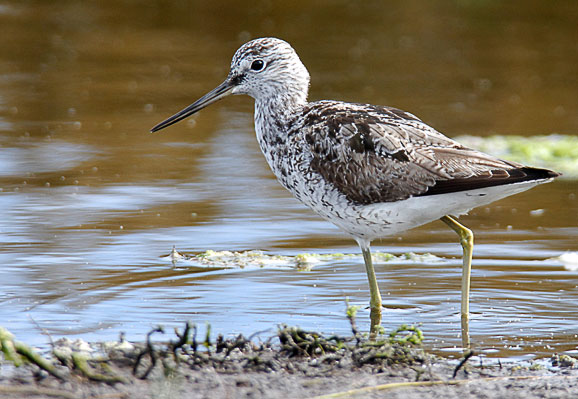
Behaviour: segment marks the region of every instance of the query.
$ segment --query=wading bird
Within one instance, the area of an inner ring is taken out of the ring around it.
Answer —
[[[354,238],[361,248],[369,281],[372,332],[381,322],[381,298],[370,251],[370,242],[379,237],[389,236],[440,219],[458,234],[463,249],[462,295],[461,308],[463,345],[469,347],[468,326],[470,274],[474,234],[455,219],[474,208],[526,190],[557,177],[559,173],[503,160],[463,146],[435,130],[410,113],[391,107],[335,101],[307,102],[310,75],[292,47],[285,41],[274,38],[260,38],[242,45],[233,57],[228,75],[224,82],[189,106],[151,129],[152,133],[167,127],[230,94],[247,94],[255,99],[255,124],[257,140],[266,159],[279,182],[304,204]]]

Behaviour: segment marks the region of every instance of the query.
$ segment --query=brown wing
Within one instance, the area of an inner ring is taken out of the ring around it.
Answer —
[[[351,201],[361,204],[398,201],[411,197],[467,190],[522,181],[556,177],[556,173],[542,169],[529,168],[519,164],[505,161],[465,147],[441,134],[412,115],[394,108],[324,101],[313,104],[305,113],[304,124],[301,129],[313,155],[311,168],[321,174],[325,180],[330,182]]]

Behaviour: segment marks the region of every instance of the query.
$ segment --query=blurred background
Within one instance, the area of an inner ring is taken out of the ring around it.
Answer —
[[[40,346],[61,335],[92,340],[115,339],[121,330],[137,341],[156,324],[181,326],[185,320],[212,325],[215,332],[249,334],[285,323],[329,333],[349,334],[344,301],[366,306],[369,298],[362,258],[322,262],[309,271],[271,265],[260,267],[208,267],[192,262],[174,265],[165,257],[174,247],[190,255],[209,250],[262,250],[267,254],[293,256],[302,253],[359,252],[353,241],[306,209],[278,185],[259,150],[254,135],[252,98],[228,97],[187,121],[152,136],[147,130],[219,84],[227,74],[231,57],[239,45],[255,37],[275,36],[291,42],[312,75],[310,100],[331,99],[388,105],[410,111],[448,136],[578,135],[578,4],[575,0],[539,1],[456,0],[278,2],[266,1],[107,1],[0,1],[0,319],[0,323],[20,339]],[[472,342],[489,356],[548,356],[552,351],[575,353],[578,330],[576,273],[557,258],[578,252],[578,181],[570,172],[566,178],[472,212],[461,220],[477,233],[472,286]],[[430,253],[442,258],[437,262],[401,262],[376,266],[386,306],[383,323],[388,331],[404,323],[422,323],[428,347],[441,353],[459,353],[459,289],[461,249],[454,234],[439,222],[373,244],[376,251]],[[358,323],[367,329],[367,311],[361,310]]]

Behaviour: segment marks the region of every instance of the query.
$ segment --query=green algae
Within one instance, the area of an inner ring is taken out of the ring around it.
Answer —
[[[389,336],[390,344],[395,344],[406,345],[404,344],[421,345],[423,342],[424,337],[422,331],[417,327],[412,325],[410,326],[404,324],[395,330],[391,332]],[[407,334],[401,334],[405,332]]]
[[[578,179],[578,135],[565,135],[553,134],[524,137],[516,135],[509,136],[497,135],[485,137],[467,136],[455,137],[455,140],[464,145],[501,158],[533,166],[548,168],[562,173],[565,178]]]
[[[3,327],[0,327],[0,354],[2,354],[5,360],[11,363],[16,367],[20,367],[26,362],[34,364],[59,379],[64,380],[65,376],[58,370],[56,368],[54,364],[40,355],[34,348],[24,343],[15,340],[13,334]]]
[[[174,247],[172,251],[166,258],[171,260],[175,264],[188,264],[193,266],[212,267],[235,268],[294,268],[298,270],[309,270],[316,265],[340,261],[359,262],[362,258],[361,254],[346,254],[342,253],[324,254],[303,253],[292,256],[267,254],[262,251],[219,251],[209,250],[193,255],[180,254]],[[423,254],[407,253],[397,256],[389,253],[376,252],[372,253],[374,263],[437,263],[445,260],[431,254]]]

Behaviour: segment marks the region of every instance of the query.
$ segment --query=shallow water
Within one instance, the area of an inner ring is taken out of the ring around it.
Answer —
[[[348,334],[344,302],[365,306],[370,298],[361,257],[324,262],[307,271],[277,266],[238,268],[204,267],[165,259],[173,247],[189,255],[207,250],[261,250],[268,254],[295,255],[302,253],[359,253],[353,241],[303,207],[276,183],[256,145],[252,124],[252,99],[232,97],[203,111],[191,121],[150,136],[148,128],[185,106],[223,80],[237,44],[253,36],[276,35],[291,41],[312,73],[312,99],[329,98],[394,105],[409,110],[447,134],[578,134],[578,93],[575,1],[557,2],[555,6],[536,1],[514,9],[497,2],[460,2],[453,5],[414,1],[394,3],[386,10],[366,1],[361,9],[346,3],[321,7],[262,4],[247,10],[244,3],[231,2],[227,7],[190,2],[98,2],[7,2],[0,6],[0,22],[5,40],[0,43],[0,258],[0,323],[23,341],[45,346],[48,334],[98,340],[113,339],[126,330],[129,339],[140,340],[153,325],[180,326],[187,320],[211,324],[213,332],[271,335],[281,322],[329,333]],[[578,272],[566,270],[556,258],[568,251],[578,251],[578,182],[569,177],[477,210],[460,219],[476,233],[472,281],[470,329],[474,346],[491,356],[531,357],[578,349]],[[390,330],[404,323],[422,323],[428,348],[451,355],[458,353],[461,249],[453,232],[438,222],[374,243],[376,251],[430,253],[443,258],[440,262],[377,263],[376,269],[385,303],[384,326]],[[359,327],[368,328],[368,310],[359,310]]]

